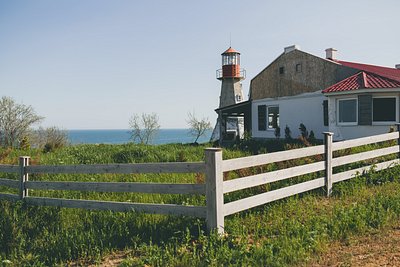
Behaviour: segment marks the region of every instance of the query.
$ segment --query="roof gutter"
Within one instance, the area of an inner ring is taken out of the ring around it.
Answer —
[[[377,89],[360,89],[345,91],[338,92],[334,92],[324,93],[322,92],[325,96],[330,97],[328,96],[347,95],[355,94],[372,93],[385,93],[400,92],[400,88],[381,88]]]

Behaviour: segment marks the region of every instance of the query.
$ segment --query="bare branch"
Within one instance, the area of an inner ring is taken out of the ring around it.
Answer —
[[[157,133],[160,127],[158,121],[158,117],[156,113],[148,114],[142,113],[140,117],[138,114],[133,114],[129,121],[129,126],[131,130],[131,139],[135,142],[142,144],[147,144],[151,142]]]
[[[187,122],[189,126],[189,134],[191,135],[195,138],[194,143],[197,143],[198,139],[202,136],[209,130],[211,129],[211,124],[208,119],[209,118],[202,118],[201,120],[197,119],[194,113],[189,112]]]
[[[43,117],[38,116],[32,107],[21,104],[16,103],[12,98],[3,96],[0,100],[0,145],[4,147],[17,147],[25,136],[27,135],[30,127],[35,124],[41,121]]]

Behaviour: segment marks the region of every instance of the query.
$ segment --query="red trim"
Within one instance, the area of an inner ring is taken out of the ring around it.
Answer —
[[[334,62],[336,62],[344,66],[350,67],[353,68],[368,72],[377,74],[381,76],[389,78],[400,82],[400,70],[395,68],[384,67],[380,66],[364,64],[337,60]]]

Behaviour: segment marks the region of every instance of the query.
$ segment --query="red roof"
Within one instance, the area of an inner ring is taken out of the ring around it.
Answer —
[[[392,79],[374,73],[362,71],[341,81],[329,87],[322,91],[322,93],[342,92],[355,90],[360,89],[369,89],[392,88],[400,88],[400,80],[396,80]],[[369,66],[371,65],[366,65]],[[371,66],[374,67],[376,66]]]
[[[400,69],[385,67],[372,65],[357,63],[356,63],[337,60],[334,62],[336,62],[342,65],[353,68],[368,72],[377,74],[400,82]]]
[[[231,53],[235,53],[240,54],[239,52],[234,49],[230,47],[226,50],[226,51],[221,54],[222,55]]]

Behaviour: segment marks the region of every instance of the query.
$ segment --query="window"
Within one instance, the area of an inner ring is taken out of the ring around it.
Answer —
[[[284,67],[280,67],[279,70],[279,74],[284,74],[284,70],[285,71]]]
[[[297,64],[296,65],[296,72],[298,73],[302,72],[302,65],[303,64],[299,63]]]
[[[396,120],[396,102],[397,102],[395,97],[380,97],[376,98],[373,98],[372,101],[373,118],[373,122],[395,122]]]
[[[228,53],[230,54],[224,54],[222,58],[222,65],[236,65],[240,64],[239,54],[234,54]]]
[[[266,106],[264,105],[259,105],[258,108],[258,130],[261,131],[265,131],[266,129]]]
[[[239,102],[241,101],[241,95],[236,95],[236,101]]]
[[[339,100],[338,101],[338,123],[344,125],[355,125],[357,122],[357,99],[341,99]]]
[[[268,107],[268,129],[275,129],[279,127],[279,106],[272,106]]]

